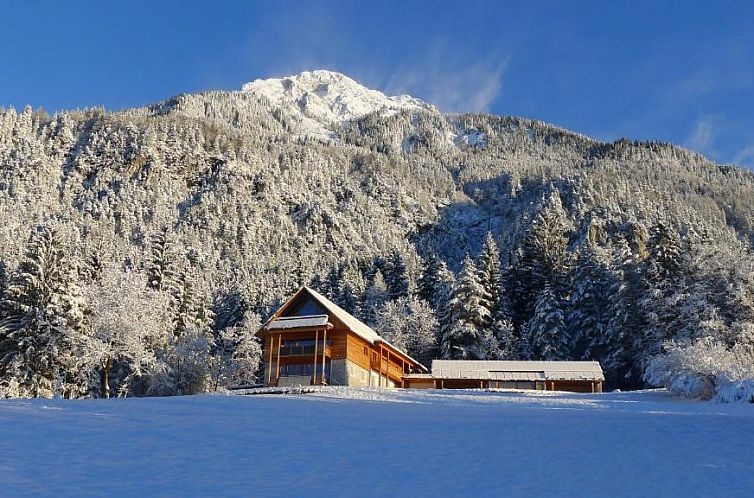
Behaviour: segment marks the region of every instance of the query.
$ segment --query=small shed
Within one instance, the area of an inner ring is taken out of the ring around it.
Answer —
[[[405,387],[422,388],[487,388],[520,389],[583,392],[603,392],[604,375],[599,363],[595,361],[499,361],[477,360],[433,360],[430,375],[408,375],[404,377]]]

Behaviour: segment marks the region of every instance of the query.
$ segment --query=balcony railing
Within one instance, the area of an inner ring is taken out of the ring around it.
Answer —
[[[310,356],[314,355],[315,351],[315,346],[282,346],[280,349],[280,356]],[[329,345],[325,349],[325,355],[330,357],[331,353]],[[320,345],[316,349],[318,356],[322,354],[322,346]]]

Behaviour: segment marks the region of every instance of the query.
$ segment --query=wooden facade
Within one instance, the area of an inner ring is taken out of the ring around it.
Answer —
[[[265,383],[269,386],[292,385],[355,385],[389,387],[402,386],[404,375],[414,371],[427,371],[424,367],[405,353],[380,337],[370,328],[309,287],[301,287],[256,333],[262,339],[265,368]]]

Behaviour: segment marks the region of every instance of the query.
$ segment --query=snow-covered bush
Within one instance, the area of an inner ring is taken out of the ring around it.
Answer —
[[[136,272],[124,272],[111,266],[103,270],[99,279],[85,289],[92,306],[91,332],[87,342],[86,355],[92,370],[100,379],[98,394],[106,398],[111,395],[111,383],[118,392],[128,392],[128,382],[141,375],[144,369],[154,365],[156,348],[163,342],[169,323],[166,313],[168,302],[166,294],[147,288],[147,280],[145,276]],[[122,378],[111,379],[112,370],[126,373]]]
[[[665,387],[680,395],[693,398],[712,399],[722,402],[754,402],[754,351],[750,346],[740,344],[730,348],[712,338],[703,338],[689,344],[679,344],[671,341],[665,344],[665,354],[656,356],[650,361],[644,376],[645,380],[652,385]]]
[[[262,348],[259,339],[254,335],[261,325],[261,320],[257,314],[247,312],[240,323],[221,330],[215,335],[215,349],[211,363],[212,389],[216,390],[223,388],[254,384],[256,380],[256,374],[262,361]]]
[[[430,307],[424,301],[414,298],[403,297],[396,300],[387,302],[376,314],[376,329],[378,333],[396,346],[406,351],[420,362],[427,364],[431,363],[432,358],[437,354],[437,336],[438,323]]]
[[[211,354],[214,344],[212,339],[195,326],[189,326],[181,336],[173,337],[160,356],[160,361],[149,377],[147,394],[160,396],[171,395],[184,395],[208,392],[212,388],[211,375],[213,366],[216,360]]]

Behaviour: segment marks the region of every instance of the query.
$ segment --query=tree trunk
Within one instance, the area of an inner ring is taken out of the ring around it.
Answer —
[[[101,379],[101,386],[104,399],[109,399],[110,395],[109,373],[112,367],[112,359],[108,358],[105,363],[103,367]]]

